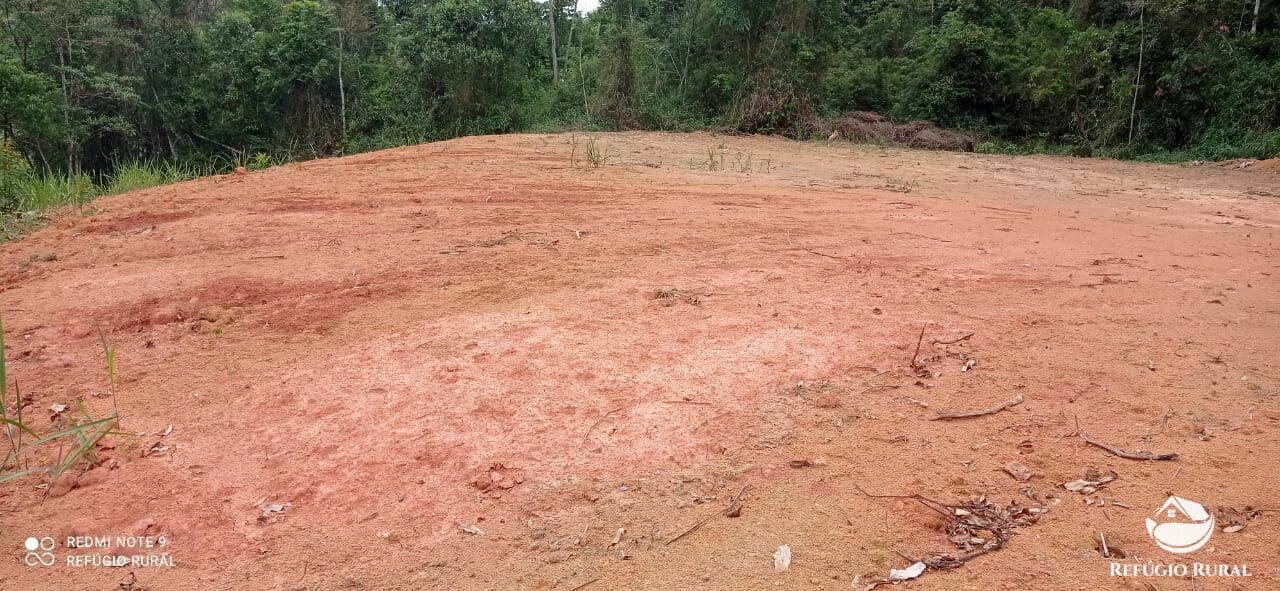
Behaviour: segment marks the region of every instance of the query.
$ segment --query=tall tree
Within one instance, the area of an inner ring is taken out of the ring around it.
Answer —
[[[557,45],[556,23],[559,17],[559,8],[556,0],[549,0],[548,20],[549,24],[550,40],[550,47],[552,74],[552,79],[553,83],[559,83],[559,63]]]

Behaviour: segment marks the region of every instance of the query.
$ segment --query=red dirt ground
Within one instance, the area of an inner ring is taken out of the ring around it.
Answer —
[[[104,199],[2,248],[0,286],[11,381],[18,381],[43,432],[49,405],[81,399],[97,415],[111,408],[95,322],[117,347],[121,431],[99,455],[107,464],[66,485],[30,478],[0,487],[0,589],[109,589],[137,577],[132,589],[847,589],[934,552],[954,551],[935,514],[911,500],[870,498],[857,489],[957,502],[975,495],[1049,508],[1037,524],[1020,528],[1003,548],[951,571],[929,571],[904,589],[1280,589],[1280,515],[1267,511],[1187,557],[1164,553],[1147,536],[1144,523],[1171,493],[1215,507],[1280,507],[1280,264],[1280,177],[1272,173],[1075,159],[922,152],[753,138],[630,133],[597,136],[610,160],[598,169],[583,161],[584,137],[567,135],[478,137],[183,183]],[[27,567],[23,563],[27,535],[65,539],[67,535],[165,535],[173,568]],[[1093,538],[1101,530],[1111,547],[1150,561],[1249,564],[1250,579],[1111,577]],[[1128,450],[1175,451],[1176,462],[1147,462],[1118,458],[1073,436],[1077,420],[1092,436]],[[1060,487],[1091,468],[1116,470],[1120,478],[1088,498]],[[932,422],[936,411],[986,408],[1019,394],[1026,402],[994,415]],[[795,553],[791,569],[775,573],[771,554],[784,543]],[[1015,459],[1034,473],[1024,484],[1001,470]],[[918,378],[909,364],[924,325],[919,358],[933,377]],[[263,501],[290,504],[269,520],[259,520]],[[744,504],[739,518],[719,514],[739,493]],[[157,441],[168,451],[142,456]]]

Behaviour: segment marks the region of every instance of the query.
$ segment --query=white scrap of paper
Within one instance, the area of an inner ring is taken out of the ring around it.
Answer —
[[[788,569],[791,563],[792,554],[788,545],[780,545],[773,555],[775,571],[784,571]]]
[[[921,575],[927,567],[923,562],[917,562],[901,570],[895,569],[891,569],[889,576],[889,581],[903,581],[913,579]]]

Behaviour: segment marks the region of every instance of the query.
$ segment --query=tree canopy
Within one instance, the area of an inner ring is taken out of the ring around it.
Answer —
[[[206,161],[260,151],[288,158],[310,158],[468,134],[573,128],[689,129],[728,126],[746,131],[810,137],[819,118],[857,110],[969,129],[995,146],[1051,147],[1124,156],[1165,153],[1211,158],[1280,154],[1280,3],[1275,0],[610,0],[586,16],[566,0],[0,0],[0,133],[36,171],[103,172],[126,160]]]

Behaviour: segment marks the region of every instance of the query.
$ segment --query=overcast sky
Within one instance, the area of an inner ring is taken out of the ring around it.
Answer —
[[[584,13],[589,12],[593,10],[599,6],[600,2],[599,0],[579,0],[578,5],[578,10]]]

